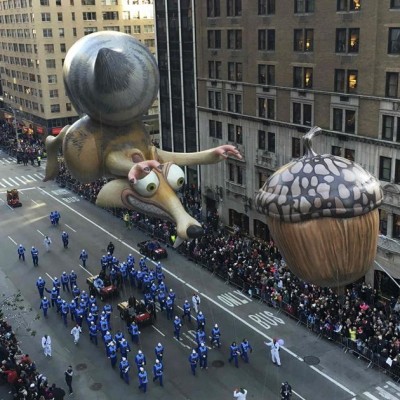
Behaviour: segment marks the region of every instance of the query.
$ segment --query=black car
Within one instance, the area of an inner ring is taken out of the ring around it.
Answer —
[[[162,247],[160,243],[156,240],[147,240],[142,242],[138,243],[138,247],[141,254],[145,255],[145,256],[154,260],[159,260],[168,256],[166,249]]]

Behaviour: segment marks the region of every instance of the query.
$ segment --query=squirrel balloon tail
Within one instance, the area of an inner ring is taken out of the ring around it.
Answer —
[[[53,136],[49,135],[46,139],[45,143],[47,155],[47,162],[46,166],[44,182],[54,179],[57,177],[59,171],[58,156],[59,149],[63,142],[64,137],[67,132],[70,125],[66,125],[60,132],[57,136]]]

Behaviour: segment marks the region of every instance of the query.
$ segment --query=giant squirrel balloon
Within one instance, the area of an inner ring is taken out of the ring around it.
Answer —
[[[255,201],[258,211],[267,215],[267,223],[273,238],[290,269],[299,277],[308,282],[323,286],[342,287],[364,276],[371,266],[376,254],[379,224],[378,206],[382,203],[383,196],[379,181],[357,164],[347,159],[327,154],[317,155],[312,148],[311,138],[322,130],[318,127],[313,127],[303,138],[305,154],[302,158],[290,162],[271,175],[257,194]]]
[[[191,153],[178,153],[163,151],[152,145],[150,137],[143,124],[142,117],[154,101],[157,95],[159,83],[159,75],[156,62],[149,50],[132,36],[117,32],[105,31],[87,35],[76,42],[67,53],[63,69],[65,88],[72,104],[82,117],[72,125],[64,127],[57,137],[49,136],[46,140],[46,148],[48,155],[45,180],[54,179],[58,173],[58,151],[61,145],[65,163],[72,176],[84,184],[103,177],[116,178],[104,185],[98,195],[96,204],[103,207],[118,207],[135,210],[175,222],[180,240],[198,237],[203,233],[202,226],[185,211],[175,192],[181,188],[185,181],[183,171],[178,165],[182,166],[217,163],[231,156],[242,158],[239,152],[234,146],[226,145],[203,151]]]

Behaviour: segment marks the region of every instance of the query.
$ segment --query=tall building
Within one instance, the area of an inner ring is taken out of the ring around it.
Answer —
[[[195,83],[196,75],[195,28],[193,13],[194,0],[155,0],[157,53],[160,75],[160,86],[159,99],[160,113],[161,145],[164,150],[178,152],[194,152],[198,150],[198,140],[196,98],[196,87]],[[198,173],[196,167],[186,167],[186,175],[187,183],[198,183]]]
[[[62,127],[75,121],[78,117],[67,96],[63,84],[62,71],[63,61],[68,50],[77,40],[85,35],[102,30],[120,31],[134,36],[147,46],[155,54],[154,21],[153,0],[9,0],[0,2],[0,72],[5,108],[1,116],[11,119],[16,117],[23,130],[39,134],[58,133]],[[158,132],[158,105],[156,101],[145,118],[150,132],[154,134]]]
[[[400,61],[400,0],[366,1],[362,0],[208,0],[196,2],[196,37],[198,117],[201,149],[229,143],[237,146],[244,157],[241,161],[230,158],[217,166],[202,167],[202,191],[206,198],[207,208],[217,208],[228,226],[238,225],[242,231],[268,240],[269,235],[264,216],[255,211],[252,199],[264,182],[276,169],[303,154],[302,135],[313,125],[323,128],[323,134],[314,140],[314,149],[320,153],[332,153],[355,161],[380,179],[386,197],[380,211],[380,229],[384,236],[380,237],[377,261],[395,278],[400,278],[400,194],[400,110],[399,87]]]

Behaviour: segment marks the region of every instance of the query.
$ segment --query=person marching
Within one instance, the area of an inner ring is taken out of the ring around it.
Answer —
[[[249,359],[248,355],[249,351],[251,353],[253,350],[250,344],[247,339],[243,339],[243,340],[240,346],[241,348],[241,357],[244,361],[245,363],[249,363]]]
[[[59,225],[59,221],[61,216],[59,212],[57,211],[58,210],[54,211],[54,223],[55,225]]]
[[[67,232],[63,231],[61,235],[62,240],[63,244],[63,246],[66,250],[68,248],[69,242],[69,236]]]
[[[82,262],[84,268],[86,268],[86,262],[88,258],[88,256],[87,252],[83,249],[80,254],[79,258]]]
[[[119,364],[120,374],[120,378],[124,380],[127,383],[125,384],[129,384],[129,373],[130,366],[128,361],[126,357],[122,357],[122,358]]]
[[[73,375],[73,371],[72,366],[69,366],[67,370],[65,372],[65,380],[69,390],[69,394],[71,395],[73,394],[72,383]]]
[[[117,348],[115,342],[114,342],[111,340],[106,347],[107,353],[107,357],[110,359],[112,368],[114,369],[116,365],[117,361]]]
[[[68,323],[67,320],[68,315],[69,311],[69,307],[68,303],[64,300],[62,300],[61,309],[61,315],[63,319],[64,324],[66,327]]]
[[[37,249],[36,249],[33,245],[31,249],[31,253],[33,264],[34,266],[38,266],[38,257],[39,253]]]
[[[219,348],[221,347],[220,336],[221,338],[220,328],[219,330],[218,324],[215,324],[213,330],[212,328],[211,337],[211,344],[214,348],[214,344]]]
[[[282,383],[280,391],[281,399],[282,400],[290,400],[290,399],[292,395],[292,389],[290,384],[286,381],[287,382]]]
[[[132,341],[134,344],[138,344],[139,342],[139,338],[140,332],[138,326],[134,320],[130,325],[128,329],[129,334],[130,333]]]
[[[115,248],[114,244],[110,241],[107,247],[107,252],[110,253],[111,256],[113,256],[113,255]]]
[[[98,343],[98,328],[94,321],[92,321],[90,326],[89,329],[89,335],[90,341],[96,345],[97,347]]]
[[[61,276],[60,279],[60,283],[61,281],[63,291],[67,291],[70,292],[69,283],[69,279],[70,281],[69,275],[64,271]]]
[[[73,290],[73,287],[77,285],[77,274],[73,271],[75,270],[71,270],[71,273],[69,275],[69,279],[71,291]]]
[[[173,301],[168,295],[165,302],[166,312],[167,320],[169,320],[173,319],[173,315],[174,305]]]
[[[137,366],[139,372],[140,368],[140,367],[144,367],[146,364],[146,358],[144,354],[143,354],[141,350],[140,349],[135,357],[135,362]]]
[[[188,318],[188,322],[191,322],[191,310],[190,303],[186,299],[184,303],[183,306],[183,310],[182,321],[184,320],[187,315]]]
[[[194,311],[195,309],[196,315],[199,312],[200,298],[198,294],[196,293],[194,293],[192,297],[192,304]]]
[[[280,346],[277,339],[275,337],[270,343],[264,342],[267,346],[271,347],[271,357],[273,364],[274,364],[280,367],[281,365],[280,357],[279,352]]]
[[[36,280],[36,285],[37,287],[39,292],[40,298],[43,298],[44,294],[45,285],[45,281],[41,278],[43,277],[39,277],[37,281]]]
[[[162,362],[158,359],[156,359],[156,361],[153,367],[153,373],[154,377],[153,378],[153,382],[155,382],[157,380],[159,380],[160,386],[163,386],[163,367]]]
[[[46,235],[43,241],[44,245],[46,249],[46,252],[49,252],[50,250],[50,246],[52,242],[49,236]]]
[[[158,343],[155,348],[155,353],[156,359],[157,359],[162,362],[163,359],[164,349],[163,345],[160,343]]]
[[[139,389],[142,389],[145,394],[147,390],[147,388],[148,378],[147,373],[143,367],[142,366],[139,370],[138,374],[139,384]]]
[[[192,373],[195,377],[196,373],[196,370],[199,359],[199,356],[197,352],[193,348],[192,352],[189,357],[189,361],[191,368]]]
[[[206,321],[203,313],[201,312],[203,311],[199,311],[196,318],[197,324],[197,329],[201,329],[203,330],[205,329],[205,325]]]
[[[230,355],[229,362],[230,364],[233,359],[235,363],[235,367],[238,368],[238,356],[240,353],[239,349],[236,343],[237,342],[232,342],[231,346],[230,347]]]
[[[47,357],[51,357],[52,355],[51,342],[51,338],[49,335],[45,334],[42,338],[42,342],[41,340],[43,351],[44,349],[44,355]]]
[[[44,317],[47,318],[47,314],[49,307],[50,309],[50,304],[47,298],[45,297],[43,297],[41,301],[40,308],[41,309],[43,310]]]
[[[25,260],[25,253],[26,249],[24,248],[22,244],[20,244],[17,249],[17,253],[18,253],[19,260],[21,260],[21,257],[24,262]]]
[[[80,337],[80,334],[82,331],[81,327],[77,324],[71,331],[71,335],[73,335],[74,339],[74,344],[77,345],[79,341]]]
[[[174,323],[174,335],[179,342],[180,340],[180,330],[182,326],[182,322],[180,318],[177,316],[175,316]]]
[[[203,369],[208,369],[207,361],[208,359],[208,349],[205,345],[205,343],[201,343],[198,349],[199,359],[200,368]]]

